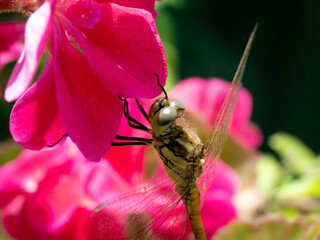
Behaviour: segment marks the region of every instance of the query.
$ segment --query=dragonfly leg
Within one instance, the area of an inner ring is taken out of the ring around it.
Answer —
[[[135,99],[135,100],[140,111],[142,113],[146,120],[148,120],[148,115],[141,104],[140,103],[138,99]],[[166,97],[166,99],[168,98],[167,94],[164,88],[160,83],[160,80],[158,74],[155,74],[157,78],[158,82],[158,86],[160,86],[160,87],[164,93]],[[121,98],[119,95],[119,97],[122,101],[126,102],[128,100]]]
[[[113,142],[112,141],[111,146],[121,146],[138,145],[148,145],[152,144],[153,139],[144,138],[136,137],[131,137],[116,135],[115,139],[121,140],[125,140],[130,141],[132,142]]]
[[[130,146],[135,145],[133,146],[142,145],[149,145],[152,143],[146,142],[141,142],[138,141],[134,142],[113,142],[112,141],[111,146]]]
[[[145,142],[149,142],[151,141],[152,143],[152,139],[145,138],[135,137],[130,137],[118,135],[116,135],[115,139],[121,140],[136,141]]]
[[[167,93],[164,88],[160,83],[160,79],[158,74],[155,74],[157,78],[158,82],[158,86],[160,86],[160,87],[164,93],[165,94],[165,98],[168,99],[168,97]]]
[[[148,115],[142,106],[139,102],[138,99],[135,99],[139,109],[141,113],[142,113],[146,120],[148,120]]]
[[[68,137],[69,136],[67,133],[65,134],[53,144],[51,145],[47,145],[47,147],[51,147],[49,148],[53,147],[59,143],[64,137]]]
[[[128,102],[125,97],[124,99],[119,96],[119,97],[124,103],[124,116],[127,118],[129,127],[136,129],[142,130],[145,131],[150,132],[151,130],[149,129],[141,123],[129,115],[129,109]]]

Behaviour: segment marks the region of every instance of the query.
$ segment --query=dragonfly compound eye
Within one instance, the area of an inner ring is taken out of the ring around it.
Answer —
[[[177,119],[178,115],[176,109],[173,107],[169,106],[164,108],[163,108],[159,111],[158,120],[158,122],[157,120],[159,126],[167,126],[172,124]]]
[[[168,101],[170,106],[175,108],[177,112],[179,118],[180,117],[184,114],[185,109],[185,105],[180,101],[175,99],[169,99]]]

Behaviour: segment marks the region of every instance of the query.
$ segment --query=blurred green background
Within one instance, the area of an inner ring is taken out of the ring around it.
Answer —
[[[311,147],[315,152],[319,152],[320,143],[318,139],[320,134],[319,118],[320,114],[320,101],[319,97],[320,81],[320,21],[320,1],[315,0],[303,1],[279,1],[191,0],[164,0],[156,5],[159,14],[157,20],[157,26],[165,47],[168,61],[169,75],[168,85],[172,85],[180,79],[196,76],[205,78],[218,77],[231,81],[236,69],[248,38],[255,23],[259,22],[259,27],[247,66],[244,78],[244,86],[253,94],[254,102],[253,121],[257,123],[264,133],[266,138],[275,132],[281,130],[297,136],[307,145]],[[9,116],[12,105],[0,99],[0,140],[10,138],[8,127]],[[0,76],[0,84],[3,92],[5,83],[13,64],[10,64]],[[5,22],[7,15],[2,15],[0,20]],[[265,143],[261,150],[268,150]]]

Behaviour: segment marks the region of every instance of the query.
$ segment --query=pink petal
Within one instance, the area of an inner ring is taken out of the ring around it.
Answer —
[[[11,207],[11,209],[6,208],[2,211],[3,219],[3,224],[5,229],[12,238],[22,240],[37,239],[37,233],[32,229],[30,227],[27,221],[20,214],[20,213],[22,206],[16,205],[15,205]]]
[[[25,23],[21,22],[14,22],[10,23],[1,23],[0,26],[0,41],[1,43],[0,48],[0,52],[3,52],[10,48],[11,46],[22,39],[24,31]]]
[[[54,67],[58,99],[62,117],[66,126],[67,132],[71,138],[76,144],[87,159],[94,161],[99,161],[105,154],[115,136],[119,126],[123,109],[122,101],[116,96],[107,91],[101,84],[99,80],[89,67],[85,57],[81,52],[71,45],[66,36],[61,33],[57,33],[55,37],[51,39],[53,47]],[[56,37],[60,34],[61,38],[59,43]]]
[[[214,108],[212,105],[209,109],[205,109],[206,105],[207,105],[206,100],[207,96],[205,91],[207,88],[208,82],[200,78],[195,77],[187,79],[180,82],[170,91],[169,96],[171,98],[177,99],[183,102],[186,107],[186,111],[191,111],[195,113],[200,115],[201,118],[204,118],[205,121],[209,122],[209,114],[205,111],[210,111]],[[214,95],[214,93],[211,94]]]
[[[96,165],[93,166],[89,176],[87,178],[84,187],[87,193],[94,202],[94,207],[104,202],[108,199],[110,199],[115,196],[118,196],[123,193],[128,191],[129,187],[128,183],[122,177],[111,165],[109,162],[109,159],[104,159],[98,163],[90,163]],[[127,159],[118,158],[118,162],[125,161]]]
[[[47,236],[46,236],[45,240],[90,240],[84,235],[83,231],[83,227],[84,223],[89,216],[92,211],[92,210],[87,209],[79,207],[77,211],[72,217],[66,224],[63,229],[61,229],[57,232],[55,234],[51,234]]]
[[[184,102],[186,107],[187,111],[192,111],[197,114],[206,121],[213,125],[216,118],[223,103],[225,97],[230,87],[230,83],[221,79],[216,78],[210,81],[195,77],[184,80],[180,83],[170,92],[170,96],[173,96],[179,100]]]
[[[213,125],[223,103],[231,84],[227,81],[217,78],[205,80],[201,78],[194,77],[185,80],[181,82],[170,92],[170,96],[178,99],[185,104],[187,111],[191,111],[193,112],[210,124]],[[251,148],[256,148],[261,145],[263,137],[261,132],[258,128],[253,126],[250,122],[252,111],[252,96],[244,87],[239,94],[235,106],[231,126],[231,132],[239,142],[240,142],[245,146]]]
[[[153,146],[123,146],[121,147],[112,147],[107,151],[106,156],[108,160],[120,175],[128,182],[134,185],[138,182],[143,180],[143,167],[144,159]],[[117,133],[118,135],[132,137],[151,138],[151,135],[144,131],[137,130],[130,127],[129,128],[127,119],[123,115],[120,127]],[[129,99],[129,112],[131,116],[141,123],[150,128],[149,124],[139,110],[135,101]],[[144,101],[141,98],[140,103],[144,105]],[[148,112],[148,108],[144,109]],[[121,159],[121,161],[118,160]]]
[[[157,13],[154,9],[155,5],[155,0],[95,0],[96,2],[103,3],[115,3],[119,5],[127,7],[138,8],[146,10],[150,12],[153,16],[155,18],[157,17]]]
[[[79,207],[86,196],[83,191],[82,185],[77,178],[77,176],[67,172],[64,175],[63,172],[57,172],[56,178],[48,178],[43,188],[38,190],[38,192],[34,195],[29,197],[27,204],[27,210],[28,222],[38,229],[45,229],[49,232],[55,232],[68,223]]]
[[[226,164],[219,160],[215,170],[214,175],[211,186],[205,199],[203,207],[201,214],[207,236],[213,236],[214,232],[219,228],[227,224],[230,220],[234,219],[237,215],[236,209],[233,203],[233,195],[238,191],[241,186],[241,182],[235,171],[230,167]]]
[[[117,96],[136,98],[151,98],[160,94],[162,90],[157,84],[157,79],[155,73],[159,75],[161,85],[165,84],[167,73],[165,57],[163,47],[161,41],[157,32],[154,20],[151,14],[141,9],[124,7],[112,3],[98,5],[102,12],[101,16],[104,17],[91,30],[83,24],[83,19],[92,19],[88,16],[85,16],[81,13],[85,12],[89,15],[97,11],[97,6],[80,3],[75,5],[68,10],[68,16],[70,20],[79,30],[70,27],[69,30],[76,39],[80,46],[87,56],[90,67],[96,73],[104,87]]]
[[[11,46],[10,47],[7,51],[3,52],[0,52],[0,72],[2,68],[3,67],[8,63],[17,59],[18,59],[24,48],[24,46],[22,42],[17,42]]]
[[[215,170],[214,175],[212,182],[212,184],[209,191],[213,192],[219,190],[217,189],[221,189],[230,195],[232,195],[237,191],[238,191],[241,186],[241,182],[238,176],[234,170],[222,161],[219,161],[217,165]]]
[[[33,150],[39,150],[44,148],[57,142],[66,131],[62,120],[60,114],[57,101],[55,85],[51,61],[48,60],[39,78],[35,84],[23,94],[23,95],[15,104],[10,117],[10,130],[14,140],[24,147]],[[62,140],[60,144],[64,141]]]
[[[38,10],[31,15],[26,24],[25,35],[25,48],[13,70],[13,71],[7,85],[5,93],[5,97],[6,101],[12,101],[16,99],[25,91],[32,81],[35,74],[43,52],[46,42],[49,30],[51,27],[52,19],[55,7],[56,0],[46,0]]]
[[[72,218],[76,220],[76,224],[74,227],[70,226],[66,226],[66,229],[71,230],[74,235],[74,240],[90,240],[90,239],[86,237],[83,230],[85,221],[87,220],[90,215],[92,211],[92,210],[87,209],[85,208],[81,208],[74,217],[75,218]],[[62,237],[54,237],[56,238],[52,238],[51,240],[62,239]],[[72,240],[69,238],[68,238],[68,239]]]
[[[233,219],[237,217],[237,213],[235,208],[232,202],[232,197],[228,195],[224,196],[221,192],[219,197],[211,192],[209,192],[204,203],[201,214],[206,234],[208,238],[212,237],[216,230],[225,225]]]
[[[79,208],[88,206],[83,204],[87,201],[87,196],[84,192],[84,184],[92,170],[92,166],[89,163],[77,150],[71,141],[67,141],[63,146],[52,151],[34,152],[28,150],[23,152],[18,159],[9,163],[0,169],[0,177],[4,184],[0,184],[1,201],[3,201],[2,197],[5,196],[9,189],[8,185],[20,190],[20,194],[11,199],[11,202],[3,208],[4,223],[10,234],[18,239],[84,239],[82,233],[82,238],[71,238],[77,234],[73,231],[77,228],[81,229],[75,225],[79,224],[83,225],[84,219],[79,222]],[[87,209],[92,211],[92,207]],[[88,215],[87,210],[84,215]],[[24,234],[20,235],[21,230]],[[80,165],[82,170],[80,171]]]
[[[18,194],[23,195],[28,194],[32,194],[37,191],[40,183],[47,176],[46,173],[47,169],[51,169],[61,165],[66,161],[67,157],[71,155],[72,149],[69,143],[65,144],[59,148],[52,151],[44,151],[40,152],[27,150],[20,154],[18,158],[8,163],[0,168],[0,207],[3,207],[8,204],[8,202],[13,200]]]
[[[246,146],[252,149],[255,149],[262,145],[263,139],[263,134],[259,127],[253,123],[249,122],[248,122],[245,127],[236,132],[235,135],[237,139],[236,140],[241,143],[241,142]]]
[[[25,24],[21,22],[18,22],[14,23],[4,23],[0,24],[0,44],[1,42],[0,49],[0,70],[5,65],[11,61],[12,61],[18,58],[21,53],[23,49],[23,45],[21,41],[23,36]]]

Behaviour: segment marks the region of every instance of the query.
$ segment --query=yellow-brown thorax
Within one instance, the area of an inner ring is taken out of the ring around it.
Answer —
[[[162,98],[160,98],[154,102],[150,109],[148,120],[152,128],[151,133],[153,137],[153,145],[158,152],[163,162],[166,171],[171,180],[175,182],[176,186],[175,190],[181,197],[184,203],[189,216],[196,239],[206,239],[200,215],[200,194],[197,183],[197,180],[201,175],[203,171],[204,158],[204,146],[196,134],[191,131],[187,131],[180,125],[176,123],[176,120],[182,116],[185,109],[183,104],[177,100]]]

